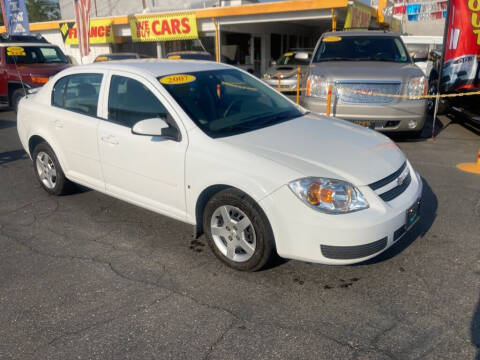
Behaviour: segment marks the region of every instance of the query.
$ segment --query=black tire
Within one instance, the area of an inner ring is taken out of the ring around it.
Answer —
[[[237,270],[250,272],[257,271],[266,266],[271,259],[274,252],[274,236],[267,218],[263,211],[254,200],[244,193],[236,189],[226,189],[214,195],[208,202],[204,210],[203,217],[203,228],[210,247],[215,255],[224,263]],[[231,260],[224,255],[216,244],[212,234],[211,221],[215,211],[224,206],[231,206],[240,209],[248,218],[253,226],[256,244],[254,252],[248,260],[241,262]]]
[[[436,78],[429,81],[428,95],[435,95],[437,92],[437,84],[438,80]],[[427,112],[430,116],[434,114],[435,104],[435,98],[429,98],[431,99],[427,99]],[[447,107],[443,100],[439,100],[438,105],[437,111],[437,115],[441,115],[446,113]]]
[[[60,196],[68,193],[72,190],[73,184],[66,178],[58,160],[54,152],[50,146],[47,143],[43,142],[36,146],[32,154],[34,172],[37,179],[40,184],[44,190],[50,194]],[[39,154],[47,154],[51,161],[51,165],[55,171],[55,182],[51,182],[55,185],[52,187],[47,186],[40,176],[39,165],[37,159],[39,156]]]
[[[14,112],[17,113],[18,109],[18,105],[20,101],[25,95],[23,88],[20,88],[13,91],[11,98],[11,107]]]

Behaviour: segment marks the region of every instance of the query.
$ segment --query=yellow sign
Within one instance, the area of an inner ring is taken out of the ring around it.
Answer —
[[[181,59],[181,56],[179,55],[172,55],[168,56],[168,59]]]
[[[322,42],[337,42],[342,40],[342,38],[341,37],[333,36],[330,36],[323,38]]]
[[[90,44],[99,44],[114,43],[115,39],[113,27],[113,22],[110,18],[105,20],[91,20],[90,23],[89,36],[89,40]],[[64,43],[68,45],[78,45],[78,34],[77,27],[75,22],[66,22],[60,24],[60,30]]]
[[[160,82],[163,84],[169,85],[173,85],[184,84],[192,82],[196,80],[196,77],[192,75],[184,74],[174,74],[176,75],[171,75],[160,78]]]
[[[7,55],[10,56],[26,56],[26,54],[24,48],[20,47],[15,46],[11,47],[7,47]]]
[[[198,35],[196,19],[196,15],[193,13],[181,13],[183,14],[161,15],[143,15],[130,17],[129,21],[133,41],[137,42],[160,41],[182,40],[193,39],[197,39]]]
[[[294,55],[294,53],[290,52],[288,52],[283,55],[286,57],[290,57]]]
[[[349,6],[344,26],[344,29],[368,29],[370,25],[371,19],[371,13],[370,9],[356,3],[353,5]]]

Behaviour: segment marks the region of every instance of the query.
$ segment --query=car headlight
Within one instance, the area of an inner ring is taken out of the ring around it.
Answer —
[[[426,77],[422,76],[418,77],[414,77],[409,80],[407,88],[407,94],[411,96],[419,96],[424,95],[427,93],[428,87],[428,83]]]
[[[306,95],[307,96],[309,96],[321,98],[327,98],[327,89],[328,85],[326,80],[323,76],[317,75],[311,75],[307,78]]]
[[[368,208],[369,204],[360,191],[356,187],[349,183],[344,181],[332,179],[313,177],[309,177],[293,181],[288,184],[290,188],[303,202],[319,211],[330,214],[344,214]]]

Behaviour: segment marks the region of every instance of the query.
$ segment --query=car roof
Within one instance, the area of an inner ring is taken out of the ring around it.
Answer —
[[[328,36],[343,36],[341,37],[350,36],[382,36],[393,37],[391,36],[399,37],[399,34],[388,31],[378,30],[350,30],[346,31],[343,31],[327,32],[323,34],[323,37]]]
[[[11,47],[15,46],[28,47],[58,47],[57,45],[49,43],[21,42],[12,42],[8,43],[0,43],[0,47]]]
[[[115,53],[103,54],[96,56],[99,57],[106,56],[104,57],[113,56],[119,56],[130,55],[135,56],[133,55],[138,55],[138,53],[132,52],[117,52]]]
[[[123,60],[95,63],[71,67],[68,71],[75,73],[77,70],[82,71],[87,68],[90,71],[102,71],[106,70],[123,71],[138,73],[142,73],[147,75],[151,75],[155,77],[179,73],[184,73],[200,71],[226,69],[231,69],[231,66],[210,61],[196,60],[184,60],[150,59],[137,59],[133,60]]]

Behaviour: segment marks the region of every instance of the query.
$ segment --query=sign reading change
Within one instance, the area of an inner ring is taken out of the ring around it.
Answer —
[[[160,41],[182,40],[193,39],[197,39],[198,37],[196,18],[195,13],[180,13],[182,14],[160,15],[143,15],[130,17],[129,21],[133,41],[137,42]]]

